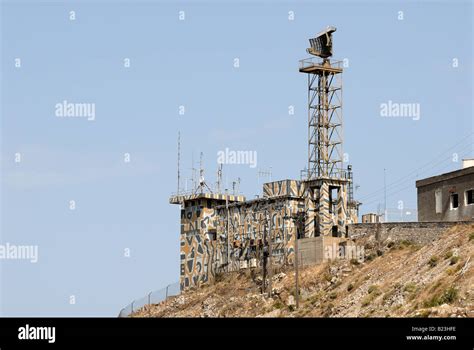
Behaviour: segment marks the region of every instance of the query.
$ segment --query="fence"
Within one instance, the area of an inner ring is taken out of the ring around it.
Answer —
[[[175,282],[166,286],[166,287],[159,290],[150,292],[145,296],[139,299],[134,300],[128,305],[121,310],[118,317],[127,317],[136,311],[142,308],[147,305],[156,304],[166,299],[171,296],[175,296],[180,294],[180,286],[179,282]]]

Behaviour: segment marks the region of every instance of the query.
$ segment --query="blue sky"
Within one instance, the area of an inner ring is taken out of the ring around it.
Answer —
[[[472,60],[473,56],[472,3],[467,1],[405,2],[320,2],[292,1],[226,2],[98,1],[45,2],[1,1],[1,244],[38,245],[39,262],[0,260],[0,316],[115,316],[126,303],[179,279],[179,208],[168,204],[168,196],[176,190],[176,146],[178,130],[181,134],[182,176],[190,178],[193,158],[198,167],[199,152],[203,152],[207,181],[214,182],[218,152],[225,149],[257,151],[258,163],[256,169],[244,164],[223,166],[227,187],[240,176],[240,191],[249,198],[261,192],[256,172],[271,169],[273,179],[298,178],[307,161],[306,76],[298,72],[298,60],[305,58],[309,38],[330,24],[338,27],[334,37],[334,58],[348,61],[344,74],[344,149],[354,170],[357,198],[364,202],[361,212],[375,211],[383,202],[383,168],[387,168],[387,207],[396,208],[401,200],[405,208],[416,208],[416,179],[460,168],[460,159],[473,156]],[[56,117],[55,105],[64,101],[95,104],[95,120]],[[421,119],[381,117],[380,105],[388,101],[419,104]],[[21,153],[21,163],[15,163],[15,153]],[[75,200],[76,210],[69,210],[70,200]],[[21,58],[21,68],[15,67],[16,58]],[[179,106],[185,106],[185,114],[179,115]],[[124,162],[124,153],[130,154],[130,162]],[[125,58],[130,59],[130,67],[124,67]],[[288,114],[289,106],[294,106],[294,115]],[[70,11],[75,11],[75,20],[70,20]],[[185,20],[179,20],[180,11],[184,11]],[[130,257],[123,256],[126,249],[130,249]],[[237,57],[240,65],[233,67]]]

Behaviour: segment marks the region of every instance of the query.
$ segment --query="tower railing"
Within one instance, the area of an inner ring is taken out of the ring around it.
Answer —
[[[335,178],[348,180],[352,181],[352,179],[349,175],[347,170],[343,169],[334,169],[331,177]],[[312,178],[309,178],[309,173],[308,169],[302,169],[304,170],[300,170],[300,180],[303,181],[309,180],[313,180],[317,178],[317,176],[313,176]]]
[[[329,62],[330,67],[333,68],[342,69],[343,67],[343,61],[340,60],[336,61],[333,60],[325,61],[319,57],[308,57],[310,58],[303,59],[299,61],[299,68],[302,69],[308,68],[316,66],[323,66],[323,64],[329,64],[325,62],[328,62]]]

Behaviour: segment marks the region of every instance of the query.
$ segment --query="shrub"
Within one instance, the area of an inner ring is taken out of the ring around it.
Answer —
[[[431,310],[427,309],[421,311],[419,311],[421,312],[414,317],[425,318],[426,318],[431,314]]]
[[[371,295],[366,296],[364,299],[363,299],[361,304],[362,304],[363,307],[366,307],[367,306],[372,302],[373,298]]]
[[[350,260],[350,263],[356,266],[360,264],[359,260],[358,259],[354,259],[354,258]]]
[[[273,305],[273,308],[276,309],[281,309],[285,306],[284,305],[280,300],[276,300]]]
[[[224,280],[225,274],[223,273],[218,272],[218,274],[217,272],[214,278],[214,281],[217,283],[222,282]]]
[[[431,267],[435,267],[437,265],[438,261],[439,260],[437,256],[432,256],[429,261],[428,264]]]
[[[374,285],[371,285],[370,287],[369,285],[368,292],[370,294],[378,290],[378,286]]]
[[[459,260],[459,256],[452,256],[450,260],[450,265],[455,265]]]
[[[332,280],[332,277],[329,273],[325,273],[324,276],[323,276],[326,281],[329,282]]]
[[[353,290],[354,288],[354,286],[351,282],[347,287],[347,291],[349,292]]]
[[[369,254],[366,258],[367,261],[371,261],[376,257],[374,253],[370,253],[372,254]]]
[[[417,287],[415,283],[407,283],[409,284],[405,285],[404,290],[405,291],[409,293],[412,293],[416,291]]]
[[[474,232],[471,232],[469,236],[469,241],[470,241],[474,240]]]
[[[365,307],[369,305],[375,298],[381,294],[377,287],[372,292],[368,292],[370,293],[362,300],[362,306]]]
[[[452,251],[448,251],[445,255],[445,259],[449,259],[453,256],[453,252]]]
[[[424,306],[427,307],[435,307],[447,303],[445,304],[450,304],[457,300],[458,296],[458,291],[457,289],[453,287],[449,287],[445,292],[440,295],[439,294],[434,296],[430,299],[426,301],[425,300]]]
[[[411,246],[412,244],[412,242],[408,240],[403,240],[399,243],[402,245],[406,247]]]
[[[441,298],[442,303],[448,303],[448,304],[452,303],[457,300],[458,296],[458,291],[457,289],[453,287],[449,287],[444,293]]]

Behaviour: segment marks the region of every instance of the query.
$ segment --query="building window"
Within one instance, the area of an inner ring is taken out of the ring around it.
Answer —
[[[470,189],[472,190],[467,190],[465,193],[465,199],[466,205],[469,205],[474,204],[474,190]]]
[[[216,230],[212,229],[211,228],[208,232],[208,239],[212,241],[215,241],[217,238],[217,234]]]
[[[442,193],[441,189],[437,189],[435,192],[435,208],[436,214],[442,213]]]
[[[453,209],[457,209],[459,205],[458,196],[457,192],[450,195],[450,208]]]
[[[329,213],[331,213],[332,214],[337,212],[337,205],[339,198],[339,188],[334,186],[330,186],[329,189]]]

